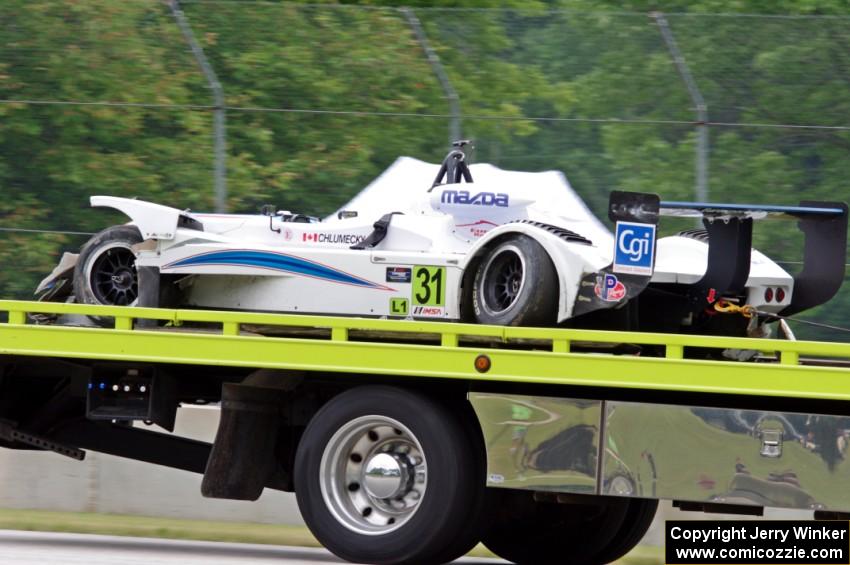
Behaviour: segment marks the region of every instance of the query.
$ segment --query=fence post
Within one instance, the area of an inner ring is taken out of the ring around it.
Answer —
[[[419,19],[411,9],[406,7],[398,8],[407,20],[423,50],[430,65],[441,85],[449,105],[450,118],[449,135],[449,148],[454,141],[461,139],[461,116],[459,96],[453,87],[437,54],[430,45],[424,30]]]
[[[708,183],[708,153],[709,149],[708,126],[708,107],[690,71],[686,61],[678,46],[674,36],[664,15],[660,12],[651,12],[651,16],[656,22],[666,45],[673,59],[675,66],[686,86],[696,110],[697,144],[696,149],[696,181],[695,194],[697,202],[706,202],[709,196]]]
[[[174,18],[193,54],[212,92],[214,109],[213,122],[214,150],[214,174],[215,208],[216,212],[222,213],[227,211],[226,161],[226,142],[225,103],[223,89],[214,70],[209,63],[200,45],[197,41],[186,17],[179,5],[179,0],[169,0],[169,6]]]

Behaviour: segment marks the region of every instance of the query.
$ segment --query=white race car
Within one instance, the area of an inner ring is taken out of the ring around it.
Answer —
[[[823,302],[835,294],[843,279],[848,207],[840,203],[804,203],[797,207],[747,206],[660,202],[656,195],[619,192],[611,194],[609,217],[617,225],[614,236],[571,193],[536,185],[534,175],[473,180],[461,143],[445,159],[433,184],[426,177],[394,188],[404,197],[394,199],[389,192],[357,196],[349,207],[324,220],[267,208],[262,215],[199,214],[137,200],[103,196],[91,197],[91,205],[121,210],[132,222],[101,231],[39,287],[40,294],[54,300],[62,294],[54,290],[74,265],[72,292],[77,302],[90,303],[466,321],[489,324],[549,326],[558,324],[589,328],[743,334],[747,324],[736,317],[732,326],[713,315],[712,306],[720,301],[756,307],[760,312],[790,314]],[[767,215],[796,218],[806,235],[805,267],[796,280],[772,260],[750,247],[752,222]],[[656,239],[656,225],[660,215],[702,216],[707,228]],[[474,165],[472,171],[491,171],[488,165]]]

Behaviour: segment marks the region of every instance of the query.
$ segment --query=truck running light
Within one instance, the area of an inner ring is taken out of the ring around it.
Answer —
[[[477,371],[481,373],[484,373],[490,370],[491,362],[490,358],[486,355],[481,354],[477,356],[474,362],[474,366]]]
[[[765,302],[770,302],[773,300],[774,296],[774,292],[772,288],[767,288],[764,293],[764,296]]]
[[[776,295],[776,301],[779,302],[783,302],[786,294],[783,288],[777,288]]]

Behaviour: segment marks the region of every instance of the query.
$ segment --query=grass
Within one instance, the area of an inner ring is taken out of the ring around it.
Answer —
[[[0,509],[0,529],[78,533],[141,537],[232,542],[320,547],[318,542],[305,526],[295,526],[197,520],[109,514],[60,512],[36,510],[22,510]]]
[[[0,513],[0,529],[46,532],[60,532],[122,536],[270,544],[321,547],[306,527],[236,522],[215,522],[207,520],[187,520],[175,518],[156,518],[145,516],[131,516],[120,514],[99,514],[83,512],[55,512],[43,510],[12,510],[2,509]]]
[[[93,534],[122,536],[229,542],[316,547],[321,546],[305,526],[296,526],[180,519],[110,514],[59,512],[53,511],[0,509],[0,529]],[[663,563],[663,553],[660,547],[639,546],[617,563],[624,565],[658,565]],[[471,551],[469,555],[479,557],[494,557],[487,549],[480,545]]]

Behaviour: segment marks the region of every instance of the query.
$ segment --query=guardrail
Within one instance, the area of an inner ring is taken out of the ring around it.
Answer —
[[[502,327],[455,323],[239,312],[137,308],[0,300],[0,312],[8,314],[8,322],[0,324],[0,355],[14,355],[302,370],[342,373],[453,378],[460,379],[731,394],[850,400],[850,367],[800,365],[800,356],[850,360],[850,344],[819,342],[549,328]],[[708,359],[684,359],[684,350],[688,348],[749,349],[776,353],[780,361],[772,363],[736,362]],[[29,314],[83,315],[114,318],[114,328],[36,324],[27,319]],[[664,347],[663,358],[624,354],[575,352],[576,345],[599,344],[629,344]],[[312,335],[275,337],[242,331],[248,326],[312,330]],[[162,320],[172,327],[138,327],[137,320]],[[178,331],[180,325],[206,323],[205,327]],[[419,343],[408,343],[409,338],[427,338]]]

